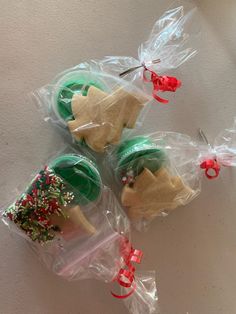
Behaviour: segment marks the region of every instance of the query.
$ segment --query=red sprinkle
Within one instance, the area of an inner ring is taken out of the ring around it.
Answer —
[[[13,219],[13,214],[12,213],[8,213],[7,216],[12,222]]]

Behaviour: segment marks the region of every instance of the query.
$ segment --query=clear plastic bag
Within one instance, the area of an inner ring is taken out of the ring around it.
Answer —
[[[207,179],[213,179],[218,177],[222,166],[236,166],[236,122],[232,127],[223,131],[216,137],[214,146],[210,146],[202,130],[201,133],[205,143],[192,140],[189,136],[183,134],[171,132],[157,132],[147,135],[130,137],[125,140],[116,148],[110,151],[106,160],[110,165],[119,187],[121,203],[135,227],[140,230],[145,229],[150,222],[157,216],[164,215],[181,205],[185,205],[198,196],[201,190],[201,182],[204,171]]]
[[[159,96],[159,92],[169,91],[174,92],[181,86],[181,82],[174,77],[158,75],[169,69],[174,69],[193,56],[197,52],[191,48],[185,48],[190,36],[184,29],[186,23],[190,23],[194,10],[185,15],[182,6],[166,12],[156,23],[147,41],[139,47],[139,61],[131,57],[107,57],[102,60],[93,60],[83,63],[60,74],[49,84],[39,89],[33,94],[43,110],[47,120],[51,120],[56,125],[70,132],[74,141],[78,144],[86,146],[97,152],[102,152],[110,144],[119,144],[124,129],[132,129],[142,124],[142,120],[148,107],[148,103],[154,98],[161,102],[165,103],[169,102]],[[147,82],[152,82],[154,92],[150,92]],[[121,75],[125,77],[125,80],[121,79]]]
[[[141,313],[138,309],[150,301],[153,294],[152,309],[157,306],[155,276],[152,272],[148,277],[145,272],[143,278],[141,274],[136,278],[134,264],[141,262],[142,252],[138,250],[133,249],[130,240],[130,227],[128,219],[110,189],[103,185],[99,171],[95,163],[83,155],[72,153],[67,153],[50,160],[32,179],[20,195],[9,205],[3,208],[1,212],[3,222],[14,232],[26,239],[32,249],[46,266],[56,274],[68,280],[78,280],[92,278],[108,283],[117,285],[116,289],[121,286],[124,290],[124,295],[112,294],[119,298],[130,299],[130,313],[136,314]],[[148,280],[153,284],[145,286],[142,282]],[[145,312],[152,314],[152,310]],[[144,290],[140,292],[143,284]],[[147,310],[150,304],[146,304]],[[135,304],[139,302],[143,305]]]
[[[136,276],[137,285],[136,288],[136,293],[129,298],[126,298],[125,301],[126,306],[132,314],[133,313],[138,313],[142,314],[144,313],[155,314],[159,314],[160,312],[158,307],[157,306],[157,302],[158,300],[155,279],[154,281],[155,274],[154,272],[138,273],[137,271]]]
[[[119,143],[124,128],[129,129],[139,125],[147,109],[147,104],[152,98],[130,83],[117,77],[111,75],[100,71],[98,65],[94,60],[90,62],[83,63],[58,75],[51,84],[43,87],[36,91],[34,95],[45,114],[47,120],[49,120],[64,131],[69,131],[75,143],[83,146],[87,146],[97,152],[103,152],[107,145]]]
[[[214,141],[213,146],[209,143],[205,135],[202,131],[200,132],[203,139],[206,145],[200,147],[200,158],[199,156],[200,167],[205,170],[205,174],[208,179],[213,179],[218,177],[223,166],[224,167],[236,167],[236,118],[235,116],[233,125],[230,127],[221,131],[217,136]]]
[[[149,93],[147,85],[143,79],[143,71],[146,68],[154,72],[158,75],[162,75],[171,70],[175,69],[194,56],[197,52],[195,48],[188,47],[189,42],[192,35],[198,33],[199,23],[196,17],[196,8],[186,3],[186,8],[188,5],[189,9],[186,13],[183,5],[167,10],[155,23],[151,32],[147,40],[138,47],[138,60],[132,57],[120,56],[109,56],[105,58],[100,63],[103,70],[109,73],[115,73],[134,83],[137,86],[144,88],[145,92]],[[159,91],[164,91],[160,87]],[[173,91],[170,87],[169,91]]]
[[[119,190],[121,190],[121,203],[125,207],[129,217],[137,229],[143,229],[157,216],[166,214],[177,207],[188,203],[200,193],[200,179],[201,171],[198,164],[199,148],[197,144],[190,139],[187,135],[171,132],[158,132],[148,135],[131,137],[122,142],[116,149],[109,151],[108,160],[114,170],[114,174],[119,184]]]
[[[234,119],[234,124],[229,128],[222,131],[216,138],[214,142],[214,149],[216,153],[217,159],[220,164],[224,166],[236,166],[236,116]]]

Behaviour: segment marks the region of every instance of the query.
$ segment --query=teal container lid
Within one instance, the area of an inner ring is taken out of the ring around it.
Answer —
[[[166,159],[165,154],[163,150],[157,147],[150,137],[144,136],[138,136],[131,139],[123,141],[117,150],[117,156],[118,164],[116,172],[116,176],[120,179],[127,171],[132,170],[134,175],[135,176],[139,175],[143,170],[144,168],[148,168],[150,171],[154,172],[158,170],[162,166]]]
[[[84,96],[86,96],[90,87],[90,86],[94,86],[99,89],[104,90],[104,89],[103,85],[98,82],[92,81],[94,80],[89,80],[89,81],[84,78],[81,77],[81,79],[69,81],[65,83],[63,87],[60,90],[57,97],[57,109],[58,113],[63,120],[68,121],[74,119],[71,106],[71,101],[73,97],[74,94],[80,94]]]
[[[97,201],[100,196],[102,188],[101,178],[97,168],[94,163],[87,158],[83,156],[79,155],[67,154],[59,157],[54,160],[49,164],[49,168],[53,169],[54,172],[63,179],[66,186],[68,186],[68,190],[72,190],[75,195],[74,203],[81,205],[85,205],[91,202]]]

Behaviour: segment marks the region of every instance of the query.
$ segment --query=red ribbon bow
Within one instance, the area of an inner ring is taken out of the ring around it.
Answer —
[[[143,77],[144,81],[147,82],[152,82],[153,84],[153,97],[159,102],[167,104],[169,101],[158,96],[157,93],[159,91],[165,92],[166,91],[174,92],[179,88],[181,87],[181,81],[174,77],[166,76],[158,76],[155,72],[150,70],[144,66]],[[151,74],[151,78],[149,79],[147,78],[146,73],[147,72],[149,72]]]
[[[209,159],[201,163],[200,167],[202,168],[200,169],[205,169],[205,175],[206,175],[208,179],[213,179],[218,177],[220,170],[220,166],[216,159]],[[208,172],[211,170],[212,170],[216,173],[213,175],[212,175]]]
[[[114,297],[120,299],[124,299],[128,297],[133,294],[136,288],[136,286],[134,282],[135,276],[134,276],[136,268],[131,264],[133,263],[131,262],[140,264],[142,259],[143,253],[141,250],[133,249],[133,248],[130,243],[126,238],[123,244],[122,242],[122,245],[121,250],[125,263],[125,267],[121,268],[117,276],[114,281],[118,282],[120,286],[127,288],[132,288],[131,291],[124,295],[118,295],[112,292],[111,293]],[[128,255],[127,251],[129,251]]]

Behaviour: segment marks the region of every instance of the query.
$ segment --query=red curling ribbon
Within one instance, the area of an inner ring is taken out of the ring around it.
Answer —
[[[166,76],[161,76],[157,75],[154,71],[149,70],[145,65],[144,67],[143,76],[143,80],[146,82],[152,82],[153,84],[153,97],[158,101],[162,103],[166,104],[170,101],[165,99],[164,99],[157,95],[157,92],[160,91],[164,92],[167,91],[174,92],[179,88],[181,87],[181,81],[174,77]],[[146,75],[147,71],[148,72],[151,74],[151,78],[149,80]]]
[[[132,288],[130,292],[124,295],[118,295],[112,292],[111,291],[112,296],[119,299],[123,299],[127,298],[133,294],[136,289],[136,285],[134,282]]]
[[[127,294],[121,295],[116,294],[112,292],[111,293],[114,297],[120,299],[124,299],[132,295],[136,289],[136,285],[134,281],[135,277],[134,275],[136,270],[132,263],[136,263],[140,264],[142,259],[143,253],[141,250],[133,249],[133,248],[130,243],[126,238],[125,240],[121,246],[121,253],[123,257],[125,262],[125,267],[121,268],[117,276],[117,277],[113,280],[118,282],[120,286],[124,287],[125,288],[131,288],[131,289]],[[127,254],[128,249],[129,253]]]
[[[218,177],[219,175],[220,170],[220,166],[216,159],[209,159],[201,163],[200,167],[202,168],[200,169],[205,169],[205,174],[208,179],[213,179]],[[216,173],[213,175],[209,174],[209,171],[212,170]]]

